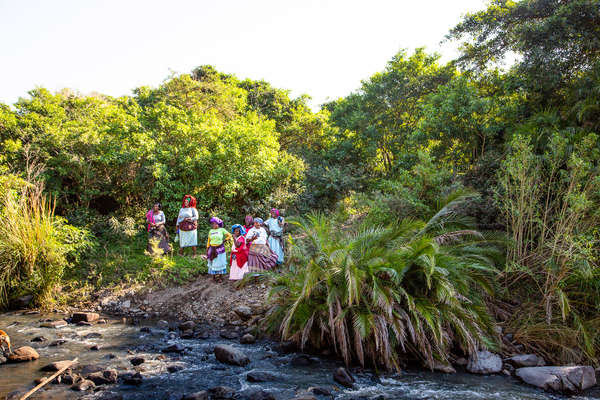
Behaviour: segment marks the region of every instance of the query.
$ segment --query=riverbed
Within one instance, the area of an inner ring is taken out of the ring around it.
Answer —
[[[235,389],[241,399],[260,389],[272,393],[276,399],[290,399],[311,387],[320,387],[330,391],[332,395],[318,398],[351,399],[434,399],[439,400],[504,399],[562,399],[566,397],[551,395],[535,388],[524,385],[515,378],[503,376],[479,376],[466,373],[446,374],[418,370],[378,376],[371,371],[351,370],[357,381],[353,389],[344,388],[333,381],[332,374],[342,363],[332,359],[302,356],[297,353],[285,354],[279,351],[276,343],[264,341],[243,345],[237,340],[227,340],[214,333],[207,339],[181,339],[178,334],[149,320],[135,326],[127,324],[116,318],[107,318],[108,323],[89,326],[70,325],[58,329],[40,327],[41,321],[63,319],[64,315],[56,314],[42,315],[38,314],[0,313],[0,327],[10,335],[14,348],[27,345],[36,349],[40,355],[38,361],[0,365],[0,398],[15,390],[26,391],[34,386],[34,379],[51,374],[39,371],[41,367],[51,362],[79,358],[79,367],[115,368],[121,375],[127,371],[140,372],[143,377],[141,385],[135,386],[122,383],[99,386],[100,392],[76,392],[61,384],[50,384],[31,398],[44,399],[57,399],[96,398],[106,391],[119,393],[125,399],[180,399],[183,395],[220,386],[227,386]],[[222,364],[215,359],[213,349],[216,344],[229,344],[245,352],[252,362],[247,367],[234,367]],[[248,382],[246,376],[249,371],[264,371],[269,378],[267,382]],[[600,398],[600,390],[594,389],[584,395],[570,398],[579,400]],[[181,345],[184,349],[182,353],[163,353],[164,349],[171,345]],[[135,368],[130,361],[134,357],[143,357],[146,361]],[[30,340],[44,336],[45,341],[35,343]],[[96,345],[98,350],[89,350]]]

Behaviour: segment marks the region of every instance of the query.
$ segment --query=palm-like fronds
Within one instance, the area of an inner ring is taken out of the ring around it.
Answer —
[[[438,212],[429,223],[418,221],[402,221],[390,227],[362,227],[350,232],[339,229],[324,214],[314,214],[293,223],[301,229],[304,239],[291,248],[290,273],[270,274],[272,307],[267,317],[270,327],[286,340],[295,340],[301,347],[332,348],[348,364],[354,361],[388,368],[398,368],[401,353],[412,353],[431,366],[435,359],[446,361],[449,347],[456,341],[467,353],[492,344],[492,323],[480,294],[493,289],[489,279],[495,272],[493,250],[480,233],[474,231],[444,232],[442,218]],[[436,236],[429,233],[429,229],[436,231]],[[444,207],[456,204],[449,201]]]

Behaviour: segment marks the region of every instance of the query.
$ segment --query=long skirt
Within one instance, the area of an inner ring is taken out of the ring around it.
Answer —
[[[208,260],[208,273],[212,275],[218,275],[227,273],[227,257],[225,252],[217,255],[217,257],[212,260]]]
[[[268,244],[272,251],[278,256],[277,263],[278,264],[282,264],[284,260],[284,251],[281,242],[280,238],[269,236],[268,240]]]
[[[248,262],[249,272],[261,272],[261,271],[273,269],[277,263],[277,255],[270,249],[268,245],[264,244],[260,244],[252,243],[249,252]]]
[[[229,279],[232,280],[238,280],[242,279],[245,274],[249,272],[248,264],[247,260],[241,268],[238,266],[236,258],[232,258],[231,262]]]
[[[197,246],[197,230],[188,231],[184,231],[180,230],[179,232],[179,236],[180,248],[189,247],[193,247]]]
[[[155,228],[151,229],[148,234],[149,240],[147,247],[147,251],[152,255],[160,255],[168,253],[171,251],[171,247],[169,243],[169,236],[167,231],[163,224]]]

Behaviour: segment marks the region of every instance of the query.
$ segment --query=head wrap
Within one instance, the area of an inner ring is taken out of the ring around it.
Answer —
[[[231,233],[233,234],[236,228],[240,230],[240,235],[242,235],[242,236],[246,234],[246,230],[245,229],[242,225],[238,224],[236,224],[232,226]]]
[[[280,213],[278,209],[274,208],[272,208],[271,211],[272,214],[273,212],[276,216],[277,217],[281,216],[280,215]]]
[[[251,226],[253,224],[254,220],[252,216],[251,215],[247,215],[245,218],[245,225],[247,226]]]
[[[220,218],[216,217],[211,217],[210,220],[210,224],[215,223],[220,227],[222,228],[224,225],[223,221]]]
[[[259,218],[255,218],[254,221],[256,223],[260,223],[258,224],[262,225],[264,221],[262,220],[264,219]]]
[[[186,208],[185,201],[186,203],[186,199],[190,198],[190,202],[188,206],[186,207],[194,208],[196,207],[196,199],[192,196],[188,194],[189,195],[185,195],[182,201],[182,208]]]
[[[155,202],[153,206],[152,209],[154,206],[154,205],[158,205],[159,209],[159,211],[162,207],[161,203],[159,202]]]

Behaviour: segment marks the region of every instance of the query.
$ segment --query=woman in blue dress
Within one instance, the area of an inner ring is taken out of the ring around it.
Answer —
[[[277,265],[283,264],[284,258],[284,244],[283,235],[285,222],[278,209],[273,208],[271,211],[271,218],[267,219],[264,223],[264,225],[267,229],[268,235],[268,244],[271,249],[277,256]]]

